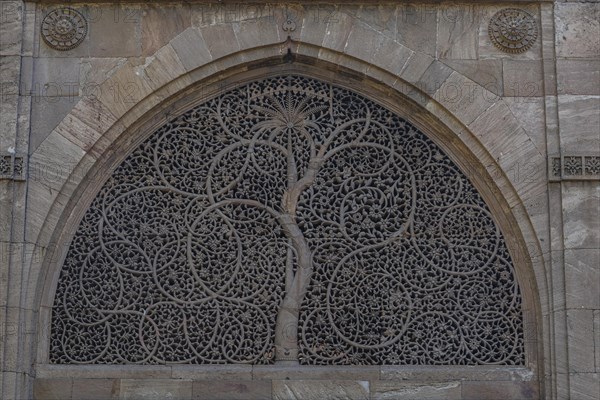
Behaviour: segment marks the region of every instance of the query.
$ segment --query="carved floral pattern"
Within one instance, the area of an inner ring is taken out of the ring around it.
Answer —
[[[85,38],[87,34],[87,22],[84,16],[78,11],[68,7],[64,7],[50,11],[43,20],[41,30],[43,40],[49,46],[54,49],[62,51],[70,50],[78,46]]]
[[[533,45],[537,38],[537,25],[533,16],[525,10],[513,8],[507,8],[499,11],[490,19],[488,30],[489,36],[493,44],[502,51],[510,53],[521,53],[526,51]]]
[[[201,104],[158,129],[115,170],[88,209],[73,238],[58,283],[53,312],[50,356],[52,363],[254,363],[272,363],[276,360],[296,360],[303,364],[523,364],[524,358],[521,300],[512,262],[503,238],[486,205],[469,180],[436,145],[410,123],[377,104],[343,88],[300,76],[282,76],[246,84]]]

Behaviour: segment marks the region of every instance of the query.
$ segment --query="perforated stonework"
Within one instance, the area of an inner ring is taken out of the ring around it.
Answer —
[[[265,364],[280,360],[297,360],[302,364],[524,364],[524,352],[520,293],[506,245],[485,204],[469,180],[437,146],[411,124],[381,106],[350,91],[321,81],[295,76],[283,76],[247,84],[197,106],[156,131],[114,171],[87,211],[70,245],[57,288],[52,319],[51,363],[244,363]]]

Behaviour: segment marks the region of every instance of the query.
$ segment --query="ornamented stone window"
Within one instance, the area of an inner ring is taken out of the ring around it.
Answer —
[[[53,310],[50,355],[51,363],[125,364],[130,363],[155,364],[174,363],[207,364],[240,363],[266,364],[281,360],[296,360],[301,364],[413,364],[472,365],[489,364],[522,365],[524,361],[523,325],[520,292],[505,241],[482,198],[466,176],[439,147],[406,120],[352,91],[302,76],[280,76],[239,86],[190,110],[161,127],[127,157],[107,181],[89,207],[73,238],[59,279]]]

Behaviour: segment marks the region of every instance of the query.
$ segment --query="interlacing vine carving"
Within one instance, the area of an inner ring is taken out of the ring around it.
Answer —
[[[50,356],[52,363],[193,363],[272,363],[280,359],[307,364],[524,364],[521,298],[507,246],[485,203],[467,178],[440,148],[408,122],[379,105],[348,90],[321,81],[299,76],[282,76],[245,84],[203,103],[159,128],[114,171],[87,211],[72,240],[57,287],[53,313]]]

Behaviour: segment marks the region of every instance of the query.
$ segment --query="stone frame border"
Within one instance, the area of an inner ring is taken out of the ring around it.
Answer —
[[[372,96],[376,92],[397,99],[399,95],[408,105],[408,98],[415,112],[408,118],[446,150],[454,161],[464,168],[466,154],[476,168],[483,167],[481,178],[473,181],[495,216],[501,215],[508,218],[498,222],[506,237],[517,267],[518,280],[523,290],[526,315],[526,329],[533,328],[532,341],[528,346],[526,363],[539,381],[543,379],[543,361],[542,349],[548,351],[548,320],[542,317],[548,311],[545,274],[539,243],[517,189],[511,183],[504,173],[491,176],[489,170],[504,170],[488,151],[465,117],[447,110],[442,99],[438,101],[415,87],[416,80],[398,73],[390,73],[390,66],[376,67],[369,63],[327,48],[299,42],[294,42],[253,48],[231,54],[197,68],[184,67],[170,43],[159,50],[150,66],[165,68],[165,63],[173,63],[176,68],[168,68],[162,72],[153,69],[156,78],[142,84],[146,91],[144,98],[133,107],[128,107],[124,104],[108,104],[105,98],[95,102],[83,98],[31,157],[34,161],[52,160],[56,143],[65,143],[67,148],[60,151],[70,155],[77,154],[76,168],[50,187],[55,191],[53,205],[45,215],[41,209],[41,232],[32,240],[39,248],[48,249],[41,270],[32,263],[32,277],[39,273],[39,281],[30,283],[29,293],[38,293],[29,303],[33,310],[40,310],[39,320],[31,321],[34,326],[38,324],[37,363],[42,367],[47,351],[47,331],[53,295],[61,263],[61,248],[51,243],[68,243],[69,233],[87,207],[82,206],[99,190],[87,190],[88,185],[98,183],[94,178],[114,168],[126,155],[117,155],[122,148],[131,149],[142,140],[141,135],[127,134],[139,129],[143,118],[148,132],[165,121],[157,109],[184,97],[195,91],[192,82],[216,86],[233,71],[228,67],[245,71],[248,79],[262,68],[279,64],[279,68],[287,68],[281,58],[288,48],[296,55],[296,63],[302,61],[309,70],[312,63],[335,77],[351,76],[374,86],[365,85],[371,90],[350,88],[397,112],[396,107],[381,101],[385,96]],[[501,99],[479,113],[500,114]],[[99,123],[93,126],[86,118],[86,112],[103,117]],[[117,72],[134,79],[131,66],[126,66]],[[468,82],[468,79],[454,71],[450,77]],[[444,135],[432,133],[433,128],[446,132],[444,140],[438,139]],[[535,265],[531,264],[532,259],[537,257]],[[81,149],[73,153],[73,146]],[[328,62],[335,61],[339,66]]]

